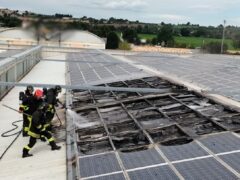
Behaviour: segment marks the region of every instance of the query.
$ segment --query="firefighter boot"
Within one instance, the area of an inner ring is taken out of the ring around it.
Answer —
[[[60,150],[61,148],[61,146],[57,146],[55,142],[53,140],[51,143],[50,141],[51,149],[52,150]]]
[[[33,156],[34,155],[27,153],[30,151],[28,149],[24,148],[23,151],[22,158],[29,157]]]

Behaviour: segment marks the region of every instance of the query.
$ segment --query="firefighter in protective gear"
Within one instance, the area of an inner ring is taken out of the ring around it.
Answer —
[[[26,92],[20,92],[19,95],[19,100],[23,102],[24,101],[28,98],[32,96],[33,96],[33,92],[34,90],[33,86],[27,86],[26,90],[24,91]],[[22,133],[23,137],[26,137],[27,135],[27,129],[29,124],[28,121],[29,123],[28,116],[25,114],[23,114],[23,129]]]
[[[47,138],[48,141],[51,147],[51,150],[57,150],[61,149],[61,147],[56,145],[55,141],[51,134],[44,128],[44,125],[46,121],[45,113],[47,108],[46,104],[42,103],[34,113],[33,112],[32,120],[30,123],[28,134],[30,136],[29,143],[28,145],[23,148],[23,152],[22,156],[23,158],[32,156],[32,154],[29,154],[29,150],[36,144],[37,138],[38,140],[41,136],[42,135]]]
[[[53,104],[51,105],[56,106],[59,100],[57,98],[58,94],[61,93],[62,89],[59,85],[56,85],[55,88],[51,88],[47,90],[46,97],[46,102],[49,104]]]
[[[33,95],[34,90],[33,86],[29,85],[31,86],[27,86],[27,90],[26,88],[25,93],[26,97],[34,96]]]
[[[30,96],[24,99],[23,100],[22,104],[20,105],[19,112],[21,113],[23,112],[28,115],[25,115],[24,118],[25,118],[23,124],[23,136],[27,136],[28,133],[27,133],[29,129],[29,125],[31,120],[31,116],[37,109],[39,105],[43,102],[42,95],[43,97],[43,93],[42,90],[37,89],[34,94],[33,96]],[[30,116],[28,116],[29,114]]]
[[[24,91],[26,92],[20,92],[19,95],[19,100],[23,102],[23,101],[29,97],[33,96],[34,89],[33,86],[27,86],[26,90]]]
[[[56,85],[55,88],[51,88],[47,90],[45,100],[48,104],[47,112],[46,113],[47,121],[46,125],[45,125],[48,130],[51,130],[51,122],[54,117],[55,113],[56,113],[55,106],[58,106],[59,99],[58,101],[57,97],[60,92],[61,94],[62,88],[58,85]]]

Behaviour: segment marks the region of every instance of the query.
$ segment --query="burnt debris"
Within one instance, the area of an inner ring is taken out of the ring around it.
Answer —
[[[204,135],[224,131],[240,131],[240,113],[230,110],[223,106],[215,103],[208,99],[192,92],[183,87],[172,84],[158,77],[148,77],[146,78],[103,84],[99,86],[122,87],[147,88],[157,88],[166,90],[164,94],[138,93],[115,92],[79,91],[80,90],[73,91],[73,108],[84,120],[78,123],[83,125],[77,129],[79,154],[89,155],[117,150],[125,153],[147,149],[157,144],[164,146],[168,146],[179,145],[191,142],[195,138]]]

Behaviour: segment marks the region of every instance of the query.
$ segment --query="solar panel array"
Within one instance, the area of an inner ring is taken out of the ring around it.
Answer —
[[[76,112],[84,118],[79,121],[81,127],[78,127],[77,133],[78,137],[77,141],[79,153],[79,170],[81,179],[92,179],[96,180],[115,179],[131,179],[135,180],[157,179],[239,179],[240,177],[240,166],[239,162],[240,156],[240,136],[236,133],[240,128],[235,117],[239,117],[239,113],[227,109],[180,87],[171,84],[159,78],[153,77],[109,83],[106,81],[112,82],[113,75],[107,74],[104,78],[106,82],[98,83],[102,86],[121,87],[148,87],[166,89],[170,89],[168,93],[151,96],[151,94],[127,93],[116,92],[78,91],[73,91],[73,107]],[[99,64],[91,63],[95,70],[89,70],[89,65],[85,63],[78,63],[78,69],[73,63],[69,63],[70,72],[72,84],[85,83],[97,83],[101,69],[96,74]],[[104,55],[88,51],[87,56],[80,59],[91,60],[93,55],[95,61],[101,61],[97,56],[106,57]],[[127,64],[123,65],[133,70],[127,76],[132,77],[141,72]],[[86,54],[69,54],[69,59],[74,59],[74,57],[84,56]],[[116,72],[116,79],[124,77],[123,72]],[[107,56],[110,63],[118,60],[112,59]],[[114,73],[115,69],[110,69]],[[100,65],[105,67],[105,64]]]
[[[86,50],[80,53],[69,53],[67,56],[67,60],[82,61],[78,63],[74,62],[70,63],[68,63],[71,79],[71,84],[73,85],[90,84],[99,84],[103,82],[112,82],[117,80],[128,79],[140,78],[148,75],[144,72],[128,64],[118,60],[109,55],[105,54],[100,51],[96,50]],[[98,63],[101,62],[103,63]]]
[[[107,92],[93,92],[89,94],[85,92],[75,92],[74,95],[78,100],[74,101],[74,106],[79,114],[87,119],[92,123],[101,122],[96,126],[91,126],[77,129],[78,135],[80,174],[83,179],[106,179],[110,178],[123,179],[179,179],[182,177],[188,179],[196,179],[204,177],[204,179],[237,179],[240,177],[232,172],[239,172],[236,168],[239,157],[232,159],[224,159],[225,155],[232,155],[240,153],[240,139],[236,133],[228,132],[224,132],[231,126],[220,129],[224,123],[217,127],[217,124],[213,124],[208,127],[210,121],[204,121],[206,125],[204,132],[196,130],[196,134],[192,137],[193,130],[184,124],[184,119],[176,127],[173,121],[163,121],[162,127],[153,133],[154,128],[145,127],[145,123],[156,119],[158,115],[160,118],[162,114],[155,115],[154,112],[147,113],[154,109],[151,105],[145,106],[144,102],[137,100],[133,100],[123,104],[126,109],[120,107],[119,103],[109,106],[109,103],[116,100],[110,98],[108,101],[101,101],[100,98],[112,97]],[[185,137],[196,140],[189,143],[181,145],[169,145],[165,146],[166,141],[177,140],[176,135],[180,139]],[[165,103],[170,101],[166,99],[156,98],[145,99],[150,102],[155,102],[156,107],[161,107]],[[175,98],[183,100],[187,105],[191,102],[203,101],[203,99],[194,96],[194,100],[185,95],[185,100],[179,95]],[[136,139],[125,143],[122,139],[127,132],[131,132]],[[131,119],[127,114],[128,111],[133,117],[132,122],[137,121],[142,129],[130,123]],[[97,108],[86,108],[91,104],[96,104],[105,102]],[[215,115],[218,117],[229,115],[231,112],[227,110],[221,112],[221,116]],[[178,113],[184,117],[184,112],[174,112],[176,114],[170,118],[176,119]],[[129,99],[138,95],[133,93],[128,96]],[[216,104],[209,104],[206,105],[209,109]],[[92,98],[92,102],[86,99],[80,99],[82,94],[82,98]],[[172,138],[170,134],[163,135],[169,131],[174,135]],[[120,126],[127,122],[125,129]],[[110,83],[109,86],[116,86],[116,83]],[[205,117],[198,116],[201,122]],[[125,83],[133,85],[132,80]],[[203,109],[199,108],[198,112],[203,112],[204,107]],[[146,115],[141,116],[141,112],[146,112]],[[114,92],[118,96],[123,93]],[[171,115],[170,111],[163,112]],[[193,129],[199,125],[193,125]],[[148,141],[147,135],[151,136]],[[214,135],[204,135],[212,133]],[[201,139],[193,138],[197,136]],[[83,103],[81,106],[78,102]],[[204,176],[200,175],[204,172]],[[106,130],[103,126],[106,125]],[[143,131],[146,130],[146,135]],[[186,112],[188,115],[190,111]]]
[[[239,95],[240,88],[239,84],[240,70],[240,58],[237,56],[213,55],[203,54],[194,54],[188,57],[184,56],[171,55],[154,52],[149,52],[147,53],[141,53],[134,55],[126,57],[139,63],[150,67],[164,73],[179,77],[184,80],[189,82],[194,83],[202,87],[218,94],[221,94],[225,96],[230,97],[240,102],[240,93]]]

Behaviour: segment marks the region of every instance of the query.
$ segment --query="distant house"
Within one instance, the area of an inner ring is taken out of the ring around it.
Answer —
[[[146,44],[147,42],[147,40],[146,39],[142,39],[140,40],[141,44]]]

